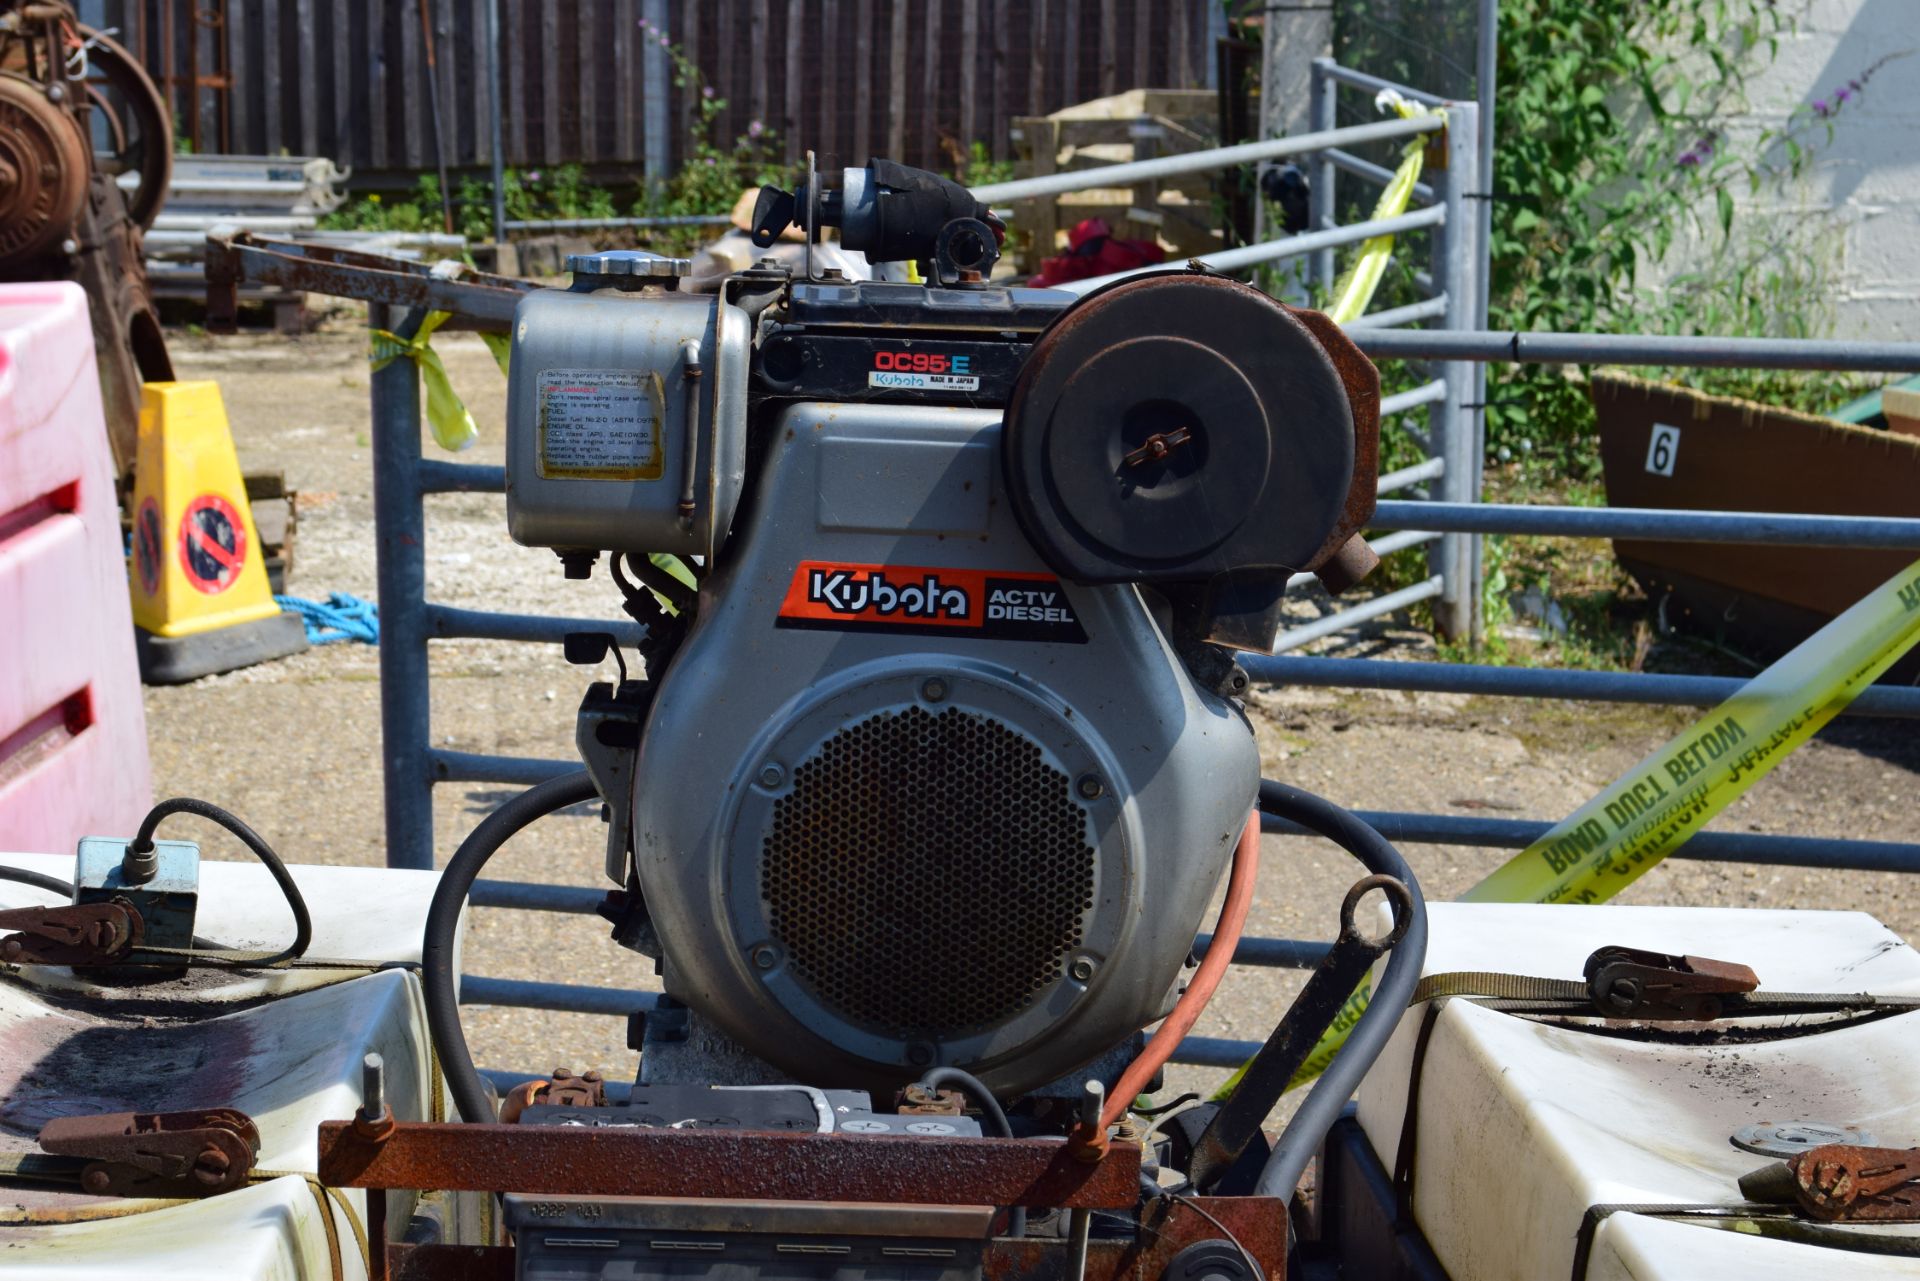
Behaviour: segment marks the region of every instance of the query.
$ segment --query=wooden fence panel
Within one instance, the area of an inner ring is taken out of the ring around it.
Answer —
[[[907,163],[949,170],[974,140],[1002,159],[1012,156],[1008,122],[1130,87],[1203,88],[1212,70],[1205,9],[1218,0],[667,0],[669,35],[726,105],[714,120],[713,141],[725,147],[756,123],[779,136],[790,159],[812,146],[827,164],[858,164],[880,149]],[[486,72],[485,0],[98,0],[98,8],[167,93],[184,138],[198,138],[201,150],[326,155],[376,184],[431,170],[435,161],[422,11],[432,32],[446,161],[453,170],[482,170],[490,161],[491,86]],[[698,91],[647,85],[639,0],[497,0],[501,14],[500,84],[507,164],[528,169],[579,160],[601,171],[639,171],[645,162],[647,95],[663,94],[670,125],[669,171],[684,159]]]

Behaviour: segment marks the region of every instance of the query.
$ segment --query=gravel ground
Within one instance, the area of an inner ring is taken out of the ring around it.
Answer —
[[[1693,718],[1683,710],[1349,691],[1263,690],[1251,704],[1267,772],[1355,807],[1523,817],[1561,817]],[[248,819],[294,861],[377,866],[383,860],[376,653],[371,647],[344,644],[180,687],[146,691],[156,791],[215,799]],[[304,340],[175,338],[179,376],[220,381],[244,467],[281,467],[302,497],[292,593],[375,595],[366,369],[362,333],[345,316]],[[1715,822],[1712,829],[1915,840],[1920,736],[1901,723],[1854,720],[1829,728]],[[434,741],[464,750],[572,758],[573,709],[589,673],[568,667],[553,648],[464,641],[437,643],[432,652]],[[608,581],[566,582],[551,554],[512,546],[496,496],[441,496],[429,499],[429,596],[455,605],[589,616],[619,616]],[[1867,909],[1909,938],[1920,934],[1920,883],[1907,877],[1674,860],[1655,868],[1621,897],[1632,903]],[[611,944],[597,919],[479,909],[472,915],[466,963],[468,973],[651,988],[649,963]],[[634,1065],[618,1019],[469,1006],[466,1025],[481,1064],[543,1070],[562,1064],[628,1074]],[[1329,845],[1268,836],[1250,931],[1269,936],[1328,938],[1355,867]],[[489,869],[496,876],[603,887],[601,825],[584,811],[544,824],[516,840]],[[1196,1032],[1203,1035],[1261,1039],[1300,983],[1290,972],[1233,971]],[[482,430],[470,461],[501,462],[503,380],[477,339],[448,334],[435,342]],[[1436,901],[1457,895],[1506,858],[1503,852],[1411,845],[1405,851]],[[461,784],[436,790],[434,835],[440,860],[510,789]],[[1425,638],[1387,623],[1345,643],[1344,654],[1423,657]],[[1202,1088],[1222,1074],[1181,1068],[1169,1084]],[[233,853],[210,830],[201,834],[211,858]]]

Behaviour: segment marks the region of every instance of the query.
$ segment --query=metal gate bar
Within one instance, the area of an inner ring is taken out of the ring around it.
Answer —
[[[1435,662],[1243,655],[1238,660],[1254,680],[1282,685],[1452,693],[1490,696],[1710,707],[1718,704],[1747,684],[1740,678],[1562,669],[1501,667]],[[1920,688],[1877,685],[1862,691],[1840,714],[1853,716],[1920,717]]]
[[[1920,342],[1607,334],[1465,330],[1354,332],[1354,341],[1370,356],[1498,363],[1601,364],[1697,368],[1746,368],[1901,373],[1920,372]]]
[[[1416,527],[1440,531],[1583,538],[1650,539],[1721,544],[1920,550],[1920,518],[1757,512],[1714,512],[1671,509],[1433,502],[1380,501],[1372,527],[1389,530]]]

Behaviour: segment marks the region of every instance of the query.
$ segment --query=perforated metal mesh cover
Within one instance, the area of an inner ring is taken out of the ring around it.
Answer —
[[[761,889],[773,935],[799,977],[825,1006],[872,1030],[904,1037],[952,1035],[1012,1018],[1061,976],[1093,903],[1095,851],[1087,842],[1087,811],[1073,799],[1070,781],[1029,737],[985,716],[951,707],[936,714],[913,707],[875,715],[832,736],[794,770],[792,788],[775,803],[764,845]]]

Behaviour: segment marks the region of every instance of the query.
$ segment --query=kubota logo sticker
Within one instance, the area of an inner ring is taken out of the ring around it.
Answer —
[[[781,627],[902,632],[1082,644],[1088,639],[1060,582],[1050,575],[932,567],[860,565],[805,560],[797,566],[776,622]]]

